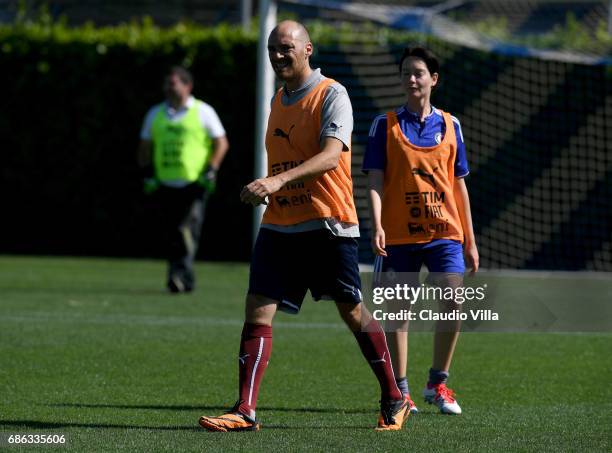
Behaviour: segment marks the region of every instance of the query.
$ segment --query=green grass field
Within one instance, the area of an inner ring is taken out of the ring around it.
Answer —
[[[206,451],[334,451],[610,451],[612,447],[612,396],[607,380],[611,372],[612,334],[530,334],[472,333],[461,336],[450,382],[465,413],[458,417],[443,416],[415,397],[421,413],[409,419],[403,432],[375,433],[379,389],[349,332],[342,326],[332,304],[307,301],[299,317],[280,314],[276,318],[273,355],[260,394],[258,413],[264,429],[257,433],[209,433],[197,428],[198,415],[219,413],[235,401],[237,388],[237,355],[248,269],[244,264],[198,264],[199,289],[191,295],[171,296],[161,290],[165,270],[163,262],[118,260],[0,257],[0,431],[25,433],[32,432],[67,433],[69,448],[78,451]],[[410,338],[409,376],[413,394],[420,394],[431,358],[431,334],[414,332]]]

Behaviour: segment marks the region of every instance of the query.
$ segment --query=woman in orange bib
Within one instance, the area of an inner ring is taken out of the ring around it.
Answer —
[[[424,47],[405,48],[399,64],[401,83],[406,95],[406,104],[398,109],[379,116],[373,121],[363,166],[364,172],[368,173],[369,194],[372,228],[372,248],[376,255],[375,272],[394,271],[409,276],[411,285],[419,286],[418,275],[424,263],[439,286],[456,287],[460,285],[467,265],[473,273],[477,271],[479,259],[473,230],[468,192],[463,178],[469,174],[460,122],[448,113],[435,108],[430,103],[431,92],[439,80],[439,63],[435,56]],[[446,383],[460,327],[460,321],[438,321],[436,325],[433,360],[427,385],[423,393],[426,401],[437,405],[443,414],[461,414],[461,409]],[[406,375],[408,351],[408,321],[392,326],[387,335],[394,370],[398,385],[405,395],[410,395]],[[450,311],[461,308],[453,302],[444,302],[443,310]],[[411,402],[411,412],[417,412],[416,406]]]

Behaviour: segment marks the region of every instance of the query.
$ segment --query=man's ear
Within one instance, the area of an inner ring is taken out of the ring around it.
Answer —
[[[313,51],[313,46],[311,42],[307,42],[305,45],[305,53],[307,57],[310,57],[312,55]]]
[[[432,74],[432,86],[436,86],[438,81],[439,75],[437,72]]]

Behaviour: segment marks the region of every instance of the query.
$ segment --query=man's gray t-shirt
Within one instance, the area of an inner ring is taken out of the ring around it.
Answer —
[[[327,88],[323,102],[321,114],[320,139],[321,143],[327,137],[338,138],[344,145],[343,151],[348,151],[350,146],[353,127],[353,115],[351,103],[346,89],[339,82],[335,82]],[[311,220],[293,225],[285,226],[270,224],[262,224],[260,227],[282,232],[293,233],[311,231],[321,229],[329,229],[335,236],[350,237],[360,237],[358,224],[350,224],[341,222],[333,218]],[[294,104],[302,99],[325,78],[321,73],[320,69],[315,69],[305,83],[297,90],[290,92],[285,87],[282,91],[281,103],[286,106]],[[272,99],[273,103],[278,93]]]

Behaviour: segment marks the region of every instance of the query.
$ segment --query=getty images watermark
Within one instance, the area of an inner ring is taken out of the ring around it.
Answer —
[[[475,307],[463,311],[462,307],[465,303],[485,301],[487,284],[475,287],[453,286],[452,281],[456,277],[445,278],[444,286],[430,286],[423,283],[416,285],[405,283],[396,283],[392,285],[385,284],[372,287],[372,302],[375,306],[372,313],[373,317],[379,321],[466,321],[470,319],[477,321],[499,321],[499,313],[491,309]],[[440,310],[438,306],[414,309],[416,304],[428,302],[439,302],[447,304],[447,309]]]
[[[368,312],[362,321],[364,329],[368,328],[370,316],[374,318],[389,332],[401,330],[420,331],[455,331],[459,329],[468,332],[612,332],[612,317],[610,313],[609,296],[612,292],[612,274],[566,273],[518,273],[487,271],[471,276],[449,273],[404,273],[390,271],[376,273],[362,272],[362,293]]]

